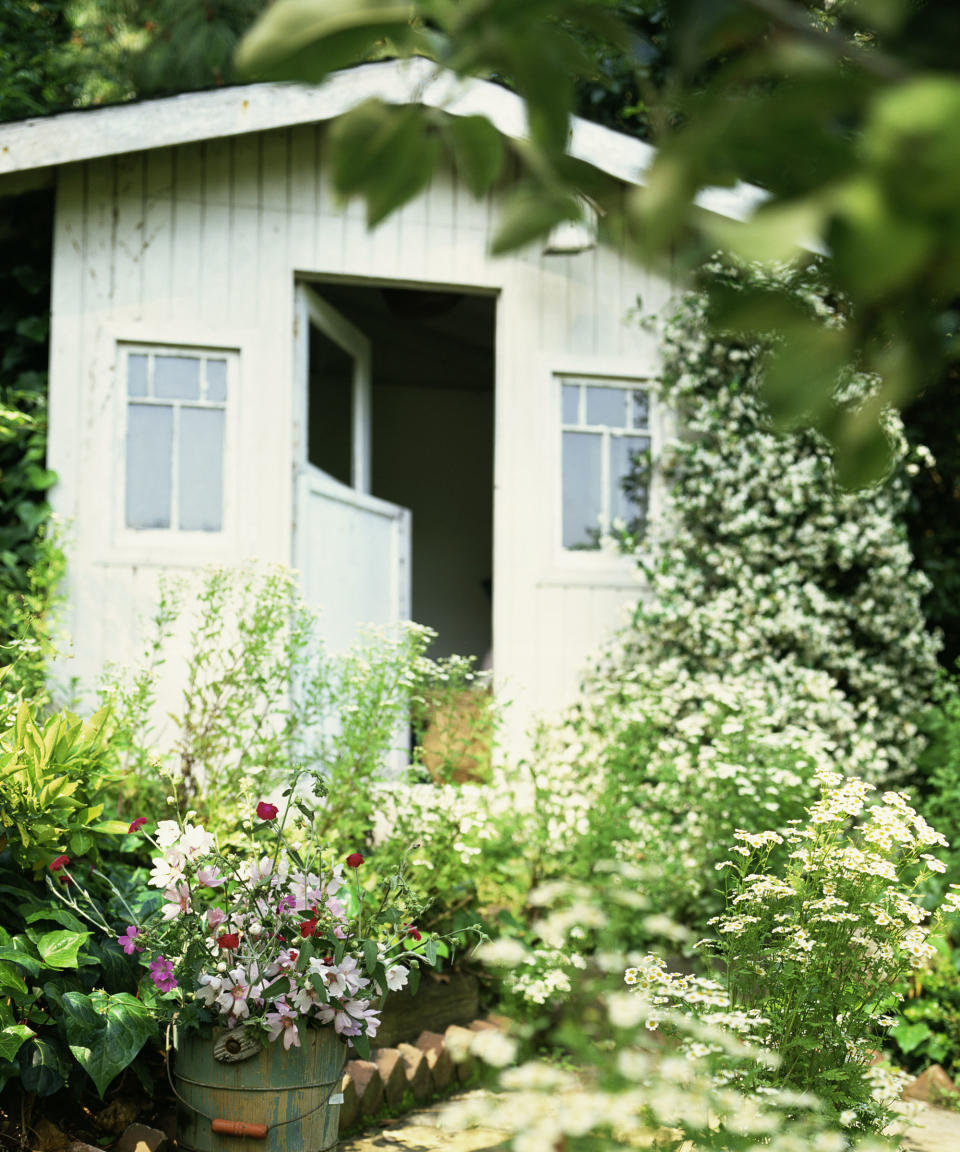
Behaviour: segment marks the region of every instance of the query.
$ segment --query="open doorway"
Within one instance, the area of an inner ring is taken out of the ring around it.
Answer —
[[[344,356],[320,331],[310,330],[306,447],[309,461],[345,484],[359,486],[372,497],[412,511],[411,578],[411,617],[439,634],[429,654],[438,658],[456,653],[476,656],[479,666],[492,666],[493,486],[495,371],[495,296],[387,285],[312,281],[312,292],[369,342],[369,398],[350,388]],[[359,399],[370,408],[362,421],[351,408]]]

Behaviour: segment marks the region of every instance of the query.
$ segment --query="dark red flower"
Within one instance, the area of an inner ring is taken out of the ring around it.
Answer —
[[[416,941],[422,941],[422,936],[418,929],[412,925],[407,927],[407,935],[414,939]]]
[[[305,938],[311,936],[316,932],[317,926],[317,919],[314,915],[311,919],[301,922],[299,926],[301,935]]]
[[[132,821],[128,830],[129,833],[134,833],[147,824],[148,821],[146,817],[141,816]]]
[[[48,866],[49,870],[53,872],[57,872],[70,863],[70,857],[64,854],[56,857]]]
[[[257,806],[256,811],[257,816],[262,820],[267,821],[271,821],[275,819],[278,814],[278,807],[266,801],[260,801]]]
[[[239,945],[239,935],[236,933],[224,933],[217,938],[217,943],[221,949],[236,949]]]
[[[348,866],[354,868],[358,868],[364,861],[364,856],[358,852],[354,852],[347,856],[345,861]]]

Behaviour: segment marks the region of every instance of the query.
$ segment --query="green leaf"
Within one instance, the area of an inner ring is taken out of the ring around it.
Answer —
[[[364,1034],[351,1037],[350,1042],[361,1059],[365,1060],[369,1059],[370,1053],[370,1045],[369,1038]]]
[[[438,954],[438,948],[436,940],[431,938],[426,941],[424,948],[424,956],[428,964],[435,966]]]
[[[28,992],[27,984],[14,966],[8,962],[0,960],[0,992],[7,993],[13,992],[25,996]]]
[[[30,925],[40,922],[50,922],[58,924],[67,929],[77,932],[85,932],[83,922],[66,908],[59,908],[46,906],[33,910],[24,917],[25,923]]]
[[[67,1082],[69,1075],[69,1063],[65,1052],[56,1040],[35,1035],[25,1042],[17,1054],[17,1062],[20,1067],[20,1079],[24,1090],[42,1096],[49,1096],[60,1090]]]
[[[71,969],[79,967],[77,956],[79,950],[91,933],[87,932],[55,931],[41,935],[36,941],[36,947],[41,959],[46,966],[61,969]]]
[[[35,1035],[32,1029],[22,1024],[14,1024],[4,1028],[0,1033],[0,1061],[12,1061],[16,1056],[23,1043]]]
[[[285,975],[274,981],[260,993],[263,999],[270,999],[279,994],[289,991],[290,983],[290,978]]]
[[[514,191],[505,199],[491,247],[492,254],[499,255],[514,250],[548,234],[551,228],[565,220],[578,220],[581,213],[580,206],[573,195],[528,186]]]
[[[0,960],[8,960],[20,965],[34,978],[38,976],[42,967],[41,962],[34,953],[29,941],[21,935],[12,939],[10,946],[6,947],[0,947]]]
[[[483,116],[450,117],[443,120],[443,127],[450,141],[458,174],[474,196],[479,197],[485,194],[498,179],[503,169],[505,151],[503,139],[490,122]]]
[[[411,24],[412,6],[399,0],[277,0],[260,17],[241,41],[235,57],[235,66],[240,76],[247,79],[296,80],[317,83],[333,70],[350,66],[363,59],[378,41],[391,40],[396,46],[409,45],[415,37]]]
[[[134,1060],[146,1041],[155,1033],[156,1025],[151,1013],[141,1001],[126,993],[110,994],[102,990],[96,990],[88,996],[78,992],[67,992],[62,999],[65,1012],[64,1024],[70,1051],[90,1077],[101,1097],[111,1081]]]
[[[371,940],[365,940],[361,942],[364,959],[364,965],[368,976],[373,976],[377,966],[379,958],[378,948],[375,942]]]
[[[323,1003],[329,1003],[329,995],[326,986],[322,977],[319,973],[310,973],[309,980],[314,989],[318,994]]]
[[[901,1022],[891,1029],[889,1035],[893,1037],[903,1052],[908,1054],[915,1050],[929,1037],[933,1034],[929,1026],[921,1021],[913,1023]]]
[[[416,994],[420,984],[421,976],[421,971],[419,963],[411,961],[409,965],[409,981],[408,985],[411,996]]]

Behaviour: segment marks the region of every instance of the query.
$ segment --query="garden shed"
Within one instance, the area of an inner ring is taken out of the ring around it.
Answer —
[[[253,85],[56,115],[0,127],[0,195],[46,182],[56,184],[51,333],[49,465],[60,477],[51,498],[66,528],[71,674],[89,687],[104,662],[135,660],[137,623],[155,604],[158,575],[256,558],[294,565],[332,647],[346,645],[361,624],[413,618],[438,630],[435,654],[473,654],[493,668],[498,689],[512,702],[508,734],[524,730],[533,714],[570,698],[582,665],[638,591],[633,565],[602,545],[606,525],[649,515],[653,493],[631,505],[618,483],[633,452],[658,449],[665,425],[648,388],[657,370],[656,339],[630,311],[657,312],[671,288],[573,224],[550,242],[495,259],[488,254],[502,186],[478,200],[449,171],[441,171],[419,197],[369,232],[359,203],[340,204],[332,193],[325,148],[329,122],[367,98],[430,102],[454,115],[485,114],[508,137],[525,134],[523,104],[510,92],[479,80],[461,84],[417,60],[367,65],[332,76],[323,86]],[[652,150],[639,141],[579,120],[572,125],[571,153],[630,185],[641,181]],[[716,193],[704,207],[736,217],[749,207],[742,190]]]

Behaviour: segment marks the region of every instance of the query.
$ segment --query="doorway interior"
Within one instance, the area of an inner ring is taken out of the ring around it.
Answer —
[[[492,603],[496,297],[492,294],[404,287],[387,284],[311,280],[312,291],[365,337],[370,346],[368,414],[358,421],[356,390],[351,390],[349,365],[342,352],[319,328],[310,326],[306,448],[309,463],[346,485],[365,485],[368,494],[412,511],[412,619],[435,630],[438,636],[428,653],[436,659],[455,654],[476,656],[479,667],[492,667]]]

